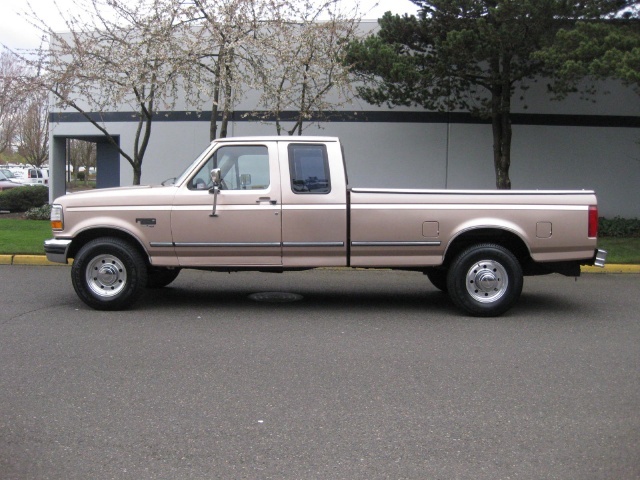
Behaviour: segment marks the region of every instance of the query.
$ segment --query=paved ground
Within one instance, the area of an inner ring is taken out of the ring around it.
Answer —
[[[640,277],[636,275],[586,275],[577,281],[559,276],[526,279],[522,301],[506,316],[495,319],[477,319],[461,316],[420,274],[370,271],[319,271],[283,274],[218,274],[184,271],[172,287],[149,294],[133,311],[110,313],[94,312],[80,303],[71,287],[67,267],[0,266],[0,479],[180,479],[184,478],[315,479],[640,479]],[[249,294],[269,291],[297,293],[304,298],[296,302],[276,304],[252,301]]]

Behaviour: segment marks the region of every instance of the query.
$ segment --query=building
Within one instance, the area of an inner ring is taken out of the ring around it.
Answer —
[[[599,196],[601,216],[640,218],[640,95],[615,81],[607,82],[593,102],[571,96],[563,101],[552,101],[547,94],[545,82],[540,81],[531,85],[523,100],[514,99],[511,179],[513,189],[594,189]],[[305,135],[328,135],[340,137],[344,145],[351,186],[450,189],[495,189],[491,125],[464,112],[431,112],[418,108],[390,108],[372,106],[356,99],[353,103],[333,113],[330,121],[307,128]],[[142,183],[155,184],[176,176],[207,146],[209,137],[209,115],[184,109],[160,113],[155,116],[149,147],[144,157]],[[98,143],[98,188],[132,184],[132,168],[105,139],[96,128],[77,113],[51,111],[51,199],[65,192],[64,162],[66,138],[77,138]],[[232,136],[276,135],[276,127],[244,115],[255,108],[256,96],[248,95],[236,108],[229,130]],[[136,121],[131,112],[121,110],[112,112],[100,112],[110,133],[117,138],[124,150],[132,150]]]

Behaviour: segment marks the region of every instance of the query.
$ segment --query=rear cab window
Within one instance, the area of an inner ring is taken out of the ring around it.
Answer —
[[[331,192],[331,183],[327,149],[325,145],[293,144],[288,145],[288,154],[291,183],[291,189],[296,194],[327,194]]]

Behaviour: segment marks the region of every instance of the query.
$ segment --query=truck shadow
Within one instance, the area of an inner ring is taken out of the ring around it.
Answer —
[[[555,295],[551,292],[544,294],[523,292],[518,302],[514,308],[520,314],[535,314],[537,315],[546,313],[563,314],[568,314],[579,315],[585,310],[585,306],[576,301],[566,296]]]
[[[178,309],[197,309],[250,310],[261,311],[265,309],[287,311],[302,309],[311,309],[333,315],[348,312],[385,312],[392,315],[401,313],[427,315],[431,317],[470,317],[457,309],[446,294],[434,289],[415,290],[407,292],[361,290],[355,287],[337,292],[324,292],[320,290],[274,288],[260,291],[255,289],[221,288],[212,289],[193,287],[170,286],[160,290],[149,290],[134,308],[147,310],[173,308]],[[582,315],[587,307],[565,296],[523,292],[521,298],[512,309],[500,318],[508,318],[537,317],[549,315],[569,315],[573,317]],[[252,298],[255,293],[284,293],[285,299],[280,299],[259,301]],[[302,297],[295,300],[287,300],[286,294],[292,294]]]
[[[346,310],[377,310],[382,308],[409,311],[424,311],[428,308],[433,312],[454,312],[453,307],[447,295],[438,291],[408,292],[401,294],[395,292],[373,291],[359,291],[355,289],[339,292],[310,291],[303,288],[297,289],[283,289],[279,288],[258,290],[254,289],[222,289],[186,288],[174,286],[154,291],[148,291],[135,308],[150,309],[162,307],[185,308],[219,308],[230,309],[251,308],[260,309],[266,307],[284,309],[309,308],[331,311]],[[251,297],[260,293],[280,293],[285,296],[289,294],[300,296],[297,300],[257,300]]]

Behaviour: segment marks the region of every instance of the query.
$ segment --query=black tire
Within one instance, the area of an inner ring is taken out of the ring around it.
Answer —
[[[510,309],[520,296],[523,285],[523,276],[522,269],[516,257],[508,250],[502,246],[491,244],[480,244],[471,247],[459,254],[451,264],[447,279],[448,292],[455,305],[470,315],[480,317],[487,317],[498,316]]]
[[[144,291],[147,281],[147,266],[142,256],[134,246],[124,240],[108,237],[92,240],[82,247],[75,257],[71,271],[72,283],[77,294],[84,303],[97,310],[119,310],[127,308],[135,302]]]
[[[179,268],[172,269],[168,268],[159,268],[149,267],[147,274],[147,282],[146,287],[150,289],[157,289],[162,288],[168,285],[174,281],[178,276],[180,272]]]
[[[428,269],[425,273],[432,284],[438,289],[445,293],[448,291],[447,282],[447,271],[442,269],[437,269]]]

